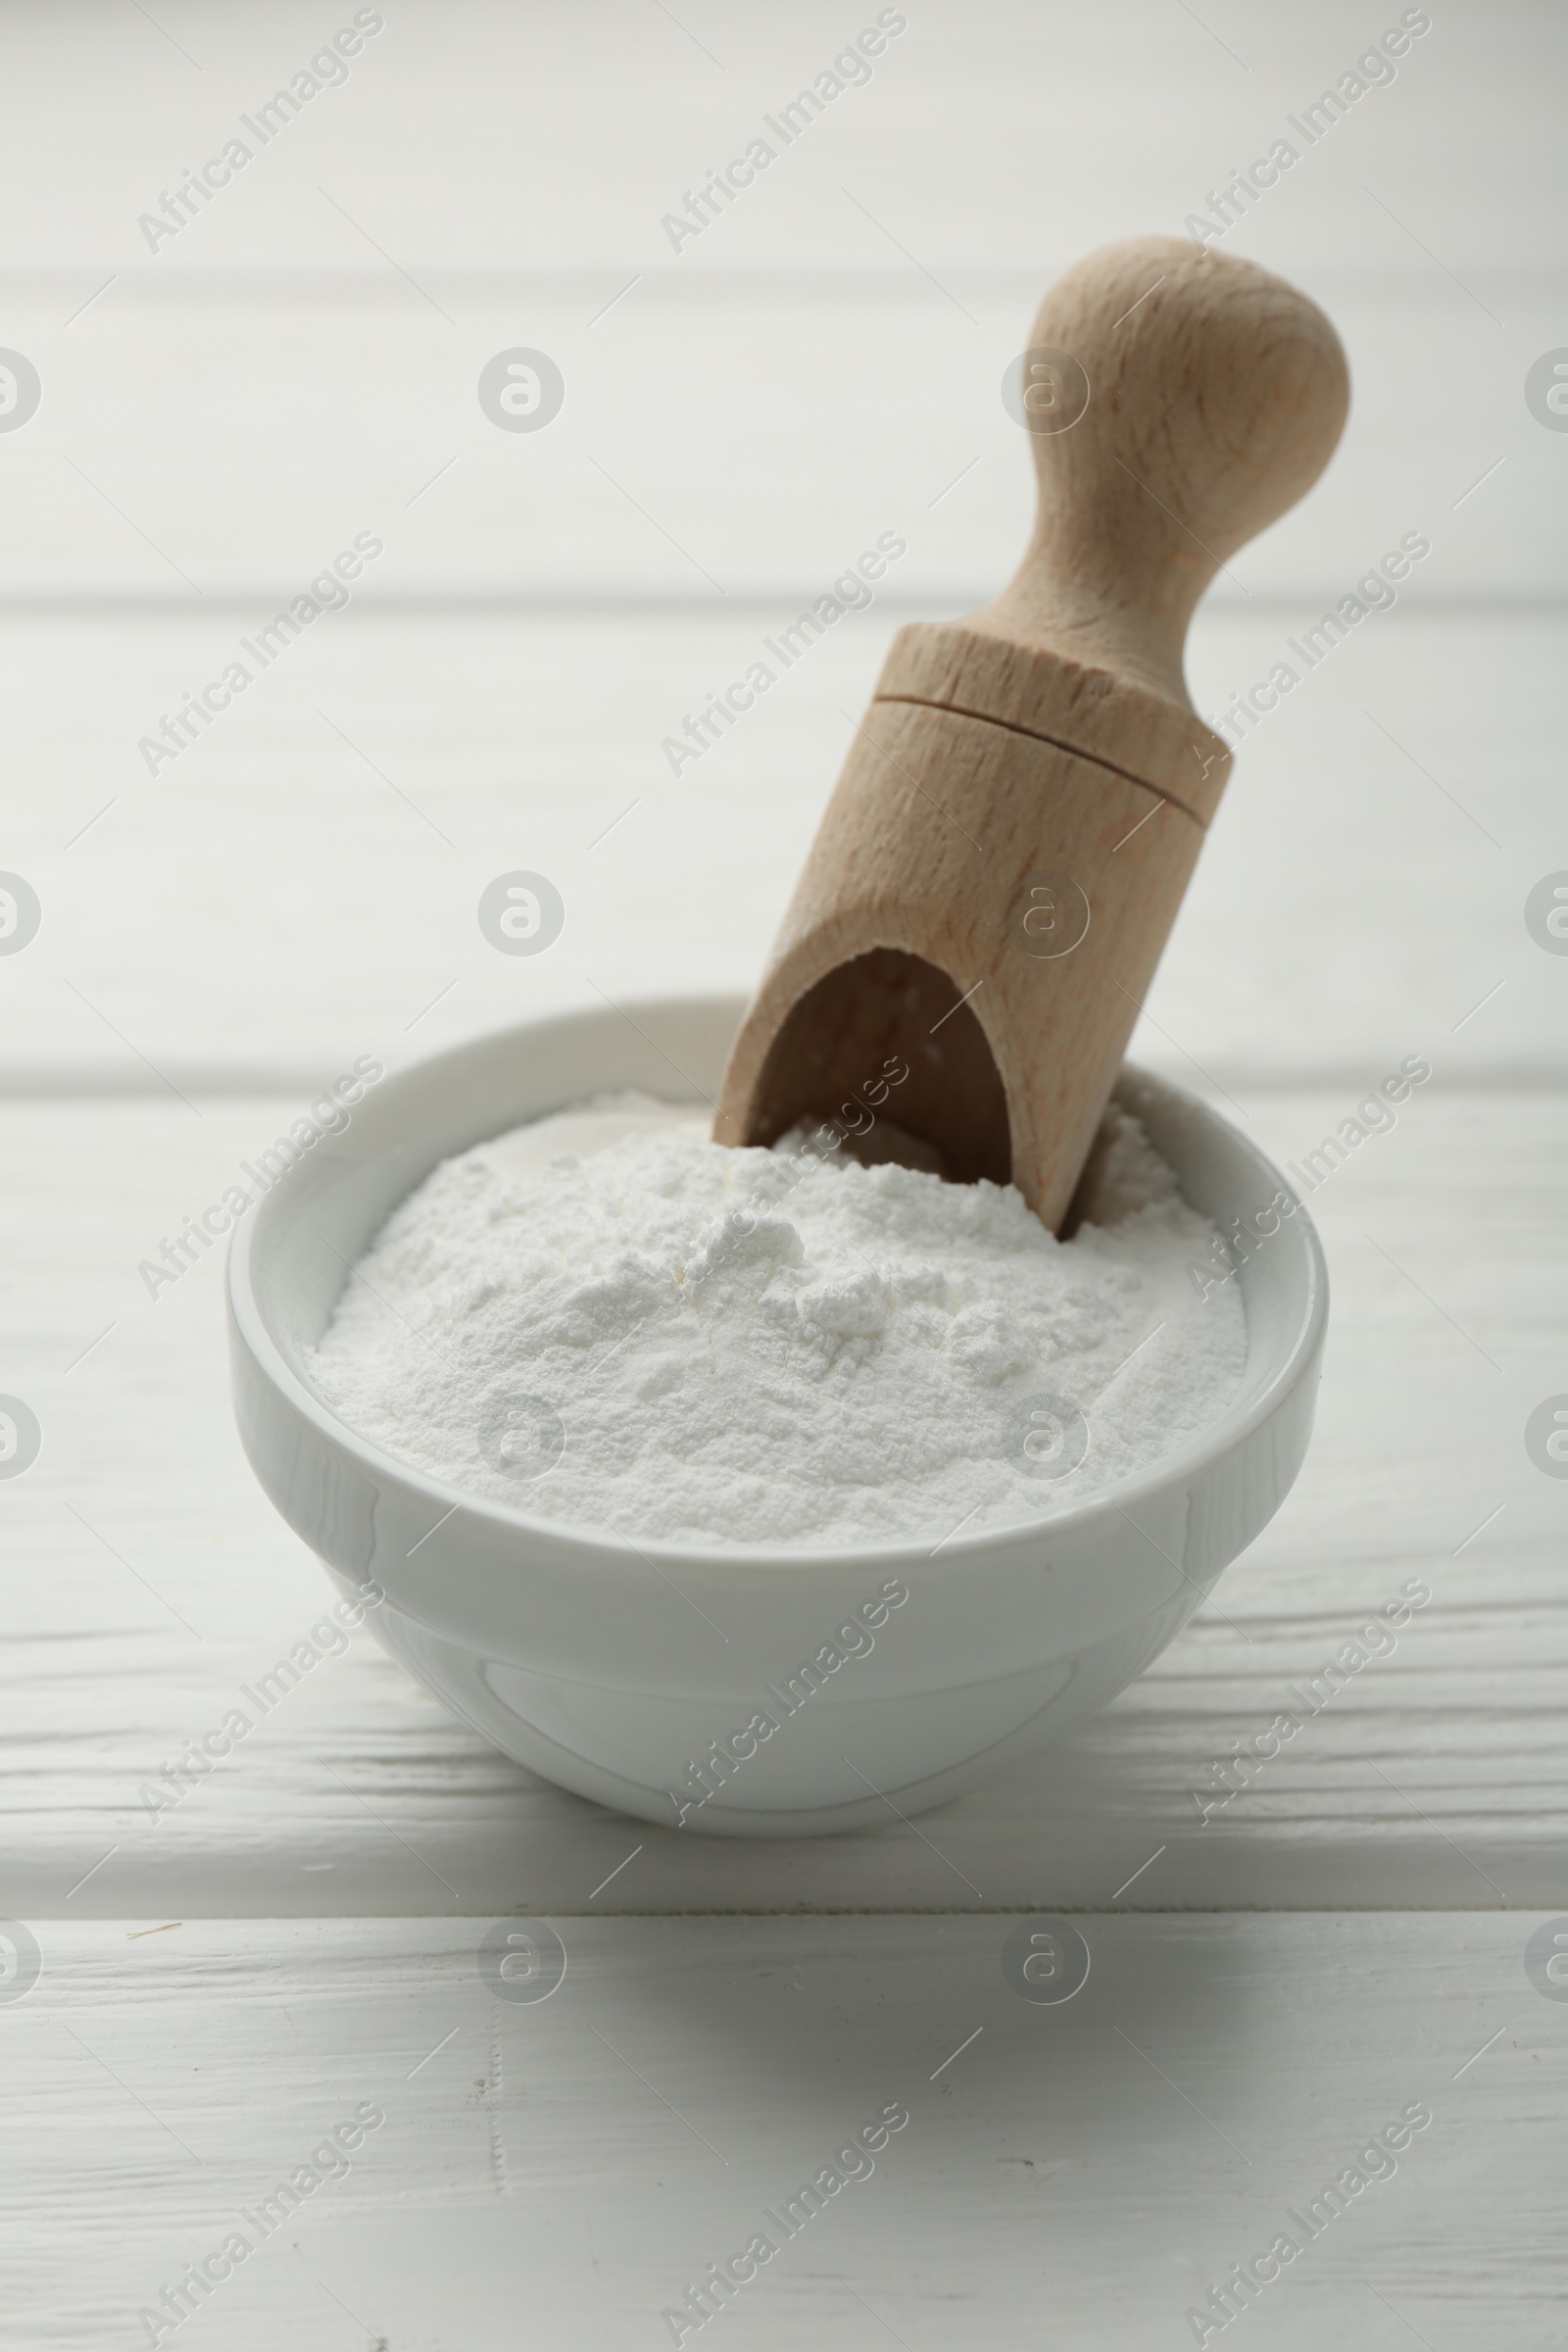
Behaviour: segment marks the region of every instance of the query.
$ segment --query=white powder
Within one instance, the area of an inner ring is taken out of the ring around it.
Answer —
[[[542,1516],[654,1540],[819,1545],[927,1538],[1043,1516],[1146,1468],[1221,1410],[1235,1391],[1247,1345],[1238,1286],[1215,1285],[1201,1301],[1185,1266],[1208,1257],[1213,1229],[1187,1205],[1135,1120],[1118,1111],[1086,1224],[1065,1244],[1048,1234],[1013,1188],[950,1184],[907,1167],[813,1157],[796,1136],[769,1151],[724,1149],[706,1140],[707,1113],[626,1094],[555,1115],[446,1161],[391,1215],[348,1283],[312,1365],[322,1398],[373,1443],[450,1485]]]

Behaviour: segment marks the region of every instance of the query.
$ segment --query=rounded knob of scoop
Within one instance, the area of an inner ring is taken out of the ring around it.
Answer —
[[[1251,262],[1177,239],[1146,237],[1099,248],[1066,271],[1044,298],[1013,389],[1014,410],[1030,430],[1040,486],[1035,534],[1013,582],[967,625],[1105,669],[1186,706],[1181,647],[1196,602],[1229,556],[1301,497],[1334,452],[1348,409],[1348,371],[1341,343],[1329,319],[1306,296]]]

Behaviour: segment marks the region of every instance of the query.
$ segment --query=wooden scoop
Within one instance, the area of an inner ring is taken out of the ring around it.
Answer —
[[[712,1134],[722,1144],[769,1144],[804,1118],[852,1130],[889,1119],[927,1148],[922,1161],[955,1180],[1011,1181],[1053,1231],[1066,1217],[1134,1024],[1228,773],[1229,750],[1194,713],[1182,673],[1184,633],[1199,597],[1229,555],[1301,497],[1337,444],[1349,399],[1346,360],[1332,324],[1306,297],[1253,264],[1178,240],[1148,237],[1105,247],[1082,260],[1048,293],[1012,381],[1010,406],[1031,433],[1041,492],[1034,536],[1015,578],[997,600],[964,621],[901,628],[812,845],[765,974],[728,1061]]]

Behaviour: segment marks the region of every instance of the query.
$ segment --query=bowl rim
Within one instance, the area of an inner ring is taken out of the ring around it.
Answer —
[[[1262,1150],[1221,1113],[1179,1082],[1127,1061],[1118,1077],[1152,1085],[1234,1139],[1256,1162],[1262,1174],[1298,1201],[1293,1239],[1304,1250],[1307,1296],[1299,1326],[1260,1391],[1246,1404],[1234,1404],[1138,1476],[1113,1484],[1056,1512],[981,1529],[965,1537],[960,1526],[929,1548],[922,1540],[846,1544],[678,1543],[661,1538],[633,1539],[605,1521],[599,1534],[579,1521],[537,1516],[447,1483],[368,1441],[300,1378],[274,1338],[257,1296],[251,1265],[257,1238],[286,1208],[288,1190],[280,1186],[234,1225],[224,1274],[230,1325],[258,1371],[291,1410],[373,1480],[419,1493],[446,1509],[441,1526],[463,1513],[498,1537],[556,1545],[585,1565],[597,1555],[758,1573],[796,1574],[853,1563],[887,1569],[928,1569],[939,1557],[962,1563],[1023,1542],[1067,1538],[1114,1511],[1125,1517],[1140,1501],[1157,1498],[1239,1448],[1277,1413],[1310,1368],[1321,1347],[1327,1319],[1328,1278],[1323,1247],[1305,1202]],[[622,1007],[582,1004],[481,1032],[391,1072],[377,1099],[383,1105],[441,1062],[565,1025],[608,1018]],[[637,1011],[655,1020],[747,1002],[732,990],[632,999]]]

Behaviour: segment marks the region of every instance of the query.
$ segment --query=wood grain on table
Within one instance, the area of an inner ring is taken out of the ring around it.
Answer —
[[[845,2346],[1041,2341],[1154,2352],[1196,2339],[1188,2313],[1284,2234],[1300,2250],[1244,2307],[1248,2337],[1288,2352],[1426,2342],[1436,2352],[1558,2346],[1564,2264],[1558,2182],[1568,2007],[1537,1996],[1522,1965],[1533,1918],[1118,1918],[1080,1915],[1090,1973],[1064,2006],[1020,1999],[1003,1972],[1011,1920],[867,1918],[560,1922],[566,1973],[545,2001],[500,2000],[480,1973],[480,1921],[187,1923],[147,1934],[116,1921],[48,1929],[37,1991],[8,2019],[8,2129],[30,2152],[10,2185],[19,2242],[3,2327],[35,2350],[148,2341],[136,2313],[237,2231],[250,2247],[166,2342],[326,2352],[561,2344],[601,2352],[675,2340],[662,2315],[761,2231],[775,2250],[714,2323],[724,2343]],[[382,2117],[346,2155],[331,2136],[368,2112]],[[908,2119],[870,2149],[852,2140],[884,2116]]]
[[[1526,377],[1568,344],[1554,181],[1566,21],[1531,0],[1446,5],[1222,241],[1301,284],[1345,336],[1354,390],[1343,451],[1305,505],[1230,564],[1194,623],[1188,679],[1212,715],[1285,660],[1305,674],[1249,737],[1132,1046],[1298,1161],[1408,1054],[1434,1074],[1312,1199],[1335,1289],[1317,1438],[1297,1492],[1170,1651],[1070,1745],[910,1828],[766,1849],[648,1831],[556,1791],[486,1749],[359,1637],[257,1726],[221,1772],[154,1819],[139,1790],[322,1614],[327,1585],[250,1480],[227,1412],[217,1261],[149,1299],[136,1265],[357,1054],[401,1063],[484,1028],[587,1002],[751,985],[895,626],[971,611],[1008,576],[1028,527],[1029,464],[998,392],[1045,285],[1082,250],[1183,221],[1365,55],[1383,25],[1359,6],[908,7],[906,27],[738,202],[675,252],[662,221],[878,13],[620,1],[587,12],[402,0],[330,86],[156,251],[137,222],[355,13],[83,5],[9,12],[2,343],[39,370],[38,414],[0,440],[0,864],[39,892],[38,937],[0,962],[0,1391],[32,1400],[45,1434],[34,1469],[0,1486],[7,1647],[0,1911],[30,1924],[43,1974],[1,2011],[16,2247],[0,2340],[27,2352],[139,2345],[465,2352],[669,2342],[661,2315],[886,2100],[911,2122],[714,2325],[735,2344],[1191,2343],[1190,2311],[1412,2101],[1434,2121],[1245,2312],[1260,2347],[1560,2343],[1563,2019],[1524,1953],[1565,1901],[1563,1482],[1526,1455],[1525,1416],[1568,1385],[1563,1334],[1568,963],[1525,924],[1530,892],[1568,865],[1560,773],[1563,434],[1526,402]],[[675,773],[665,740],[884,530],[908,551],[731,735]],[[177,2330],[137,2319],[363,2100],[387,2120]],[[383,543],[355,585],[172,762],[138,749],[361,532]],[[1431,1600],[1225,1804],[1226,1767],[1412,1579]],[[1073,1911],[1095,1963],[1072,2005],[1033,2011],[1007,1991],[999,1954],[1021,1913]],[[558,947],[524,965],[490,954],[472,917],[483,885],[518,865],[549,872],[568,906]],[[476,1973],[482,1933],[511,1914],[557,1921],[569,1973],[546,2005],[502,2005]],[[503,434],[478,405],[479,369],[515,347],[553,356],[566,400],[546,431]],[[1310,670],[1290,650],[1407,533],[1431,552]]]

